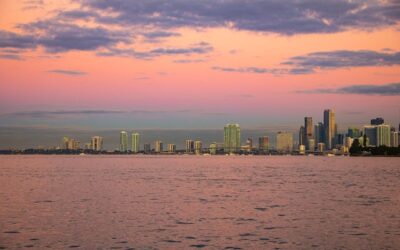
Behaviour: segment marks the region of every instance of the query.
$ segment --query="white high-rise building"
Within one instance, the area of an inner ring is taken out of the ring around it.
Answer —
[[[391,137],[390,141],[391,143],[391,147],[398,147],[399,145],[399,132],[392,131],[391,133]]]
[[[198,140],[196,140],[194,144],[195,151],[195,155],[196,153],[197,155],[202,153],[202,141]]]
[[[126,131],[121,131],[120,134],[120,151],[123,152],[127,152],[128,148],[128,135]]]
[[[163,142],[160,140],[156,140],[155,143],[155,151],[156,153],[160,153],[163,152]]]
[[[99,136],[94,136],[91,138],[91,142],[90,145],[92,150],[97,151],[101,151],[103,146],[103,138]]]
[[[377,146],[388,146],[388,148],[391,144],[390,141],[390,133],[391,135],[390,125],[384,124],[380,124],[382,125],[377,125]]]
[[[132,136],[131,139],[131,151],[134,153],[138,153],[140,148],[139,145],[140,147],[140,138],[139,133],[134,132],[130,135]]]

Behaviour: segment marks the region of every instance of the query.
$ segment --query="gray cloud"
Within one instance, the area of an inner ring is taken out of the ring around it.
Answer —
[[[164,31],[160,30],[155,30],[157,31],[154,31],[142,33],[141,34],[145,39],[146,42],[150,43],[154,43],[159,42],[164,38],[180,36],[180,33]]]
[[[339,51],[320,52],[316,52],[308,54],[304,56],[298,56],[290,58],[290,59],[282,64],[294,67],[293,70],[298,70],[306,72],[312,72],[316,69],[329,69],[346,68],[355,67],[378,66],[387,66],[400,65],[400,52],[380,52],[368,50],[353,51],[345,50],[337,50]]]
[[[56,70],[51,70],[46,72],[52,73],[65,75],[76,76],[80,76],[85,75],[88,73],[81,71],[71,70],[55,69]]]
[[[180,60],[175,60],[172,62],[182,64],[197,63],[201,63],[207,61],[203,59],[178,59]]]
[[[111,110],[66,110],[48,111],[44,111],[39,110],[35,111],[31,111],[17,112],[5,114],[2,116],[13,116],[20,117],[41,118],[49,118],[57,116],[70,115],[93,115],[112,114],[116,114],[125,113],[125,111]]]
[[[314,93],[337,94],[350,94],[373,95],[392,96],[396,96],[400,95],[400,83],[388,83],[390,84],[378,85],[353,85],[339,88],[335,89],[319,89],[302,91],[298,91],[298,93]]]
[[[371,29],[399,24],[400,16],[400,4],[398,0],[380,1],[374,0],[366,1],[326,0],[328,1],[312,0],[297,1],[287,0],[274,1],[270,0],[249,0],[245,1],[235,0],[205,0],[201,1],[193,0],[168,0],[137,1],[117,0],[112,1],[104,0],[81,0],[82,6],[88,9],[86,16],[90,16],[99,22],[111,24],[128,25],[165,28],[196,27],[204,28],[211,27],[222,27],[261,32],[269,32],[287,35],[315,33],[332,33],[354,28],[359,29]],[[115,14],[111,16],[99,15],[99,12],[106,12]]]
[[[189,47],[183,48],[157,48],[147,51],[136,51],[132,49],[126,49],[110,48],[104,51],[98,52],[97,55],[102,56],[114,56],[133,57],[141,59],[151,59],[155,57],[173,55],[184,55],[201,54],[205,54],[210,52],[214,49],[210,44],[203,42],[199,42],[201,43],[193,44]]]
[[[11,54],[5,53],[0,53],[0,58],[14,60],[23,60],[23,58],[18,54],[13,54],[9,53]]]
[[[273,74],[278,71],[275,71],[277,70],[264,68],[254,67],[239,67],[241,68],[223,67],[215,66],[211,69],[218,71],[230,72],[247,73],[253,73],[260,74],[273,73]]]

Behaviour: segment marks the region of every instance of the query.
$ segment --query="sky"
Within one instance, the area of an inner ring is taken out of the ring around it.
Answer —
[[[321,121],[323,110],[328,108],[335,109],[338,126],[344,131],[348,126],[367,124],[371,118],[380,117],[397,128],[400,117],[400,0],[363,1],[317,0],[300,1],[286,0],[145,0],[0,0],[0,129],[0,138],[22,128],[70,130],[139,129],[221,129],[226,123],[235,122],[248,129],[267,129],[279,126],[297,128],[302,124],[305,116],[312,116],[315,122]]]

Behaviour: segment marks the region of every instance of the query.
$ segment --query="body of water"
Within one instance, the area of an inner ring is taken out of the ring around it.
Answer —
[[[86,249],[400,249],[400,158],[303,157],[297,156],[67,156],[0,156],[0,249],[36,248],[63,249],[77,248]]]

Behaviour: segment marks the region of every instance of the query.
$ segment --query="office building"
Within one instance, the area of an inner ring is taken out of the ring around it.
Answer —
[[[347,136],[353,138],[357,138],[361,136],[360,132],[358,128],[348,128]]]
[[[202,153],[202,141],[198,140],[196,140],[194,144],[195,151],[195,155],[196,154],[198,155]]]
[[[299,145],[305,145],[306,141],[305,143],[306,138],[305,134],[305,130],[304,126],[301,126],[299,130]]]
[[[224,128],[224,152],[227,153],[231,153],[238,152],[240,148],[241,144],[240,135],[241,137],[240,130],[240,126],[237,124],[227,124]]]
[[[398,147],[399,145],[399,132],[393,131],[391,133],[390,143],[391,141],[391,147]]]
[[[168,144],[167,149],[168,147],[168,152],[171,153],[175,153],[176,151],[176,145],[174,144]]]
[[[390,147],[391,144],[390,141],[391,130],[390,125],[384,124],[379,124],[381,125],[377,125],[377,139],[376,137],[377,142],[377,146],[386,146]]]
[[[185,152],[190,154],[191,153],[195,152],[194,151],[194,141],[192,140],[186,140],[185,143]]]
[[[120,134],[120,152],[127,152],[128,148],[128,135],[126,131],[121,131]]]
[[[377,146],[377,127],[374,125],[367,125],[363,127],[363,134],[365,138],[366,141],[363,140],[363,144],[361,145],[370,146]]]
[[[307,149],[311,152],[313,152],[315,149],[315,139],[311,138],[308,139],[308,144],[307,144],[309,148]]]
[[[276,138],[276,147],[277,151],[282,152],[291,152],[293,148],[293,137],[292,133],[286,132],[278,132]]]
[[[156,140],[155,143],[155,151],[156,153],[160,153],[163,152],[163,142],[159,140]]]
[[[384,119],[380,117],[374,119],[373,120],[372,118],[370,124],[373,125],[379,125],[384,124]]]
[[[209,148],[209,152],[211,155],[215,155],[217,152],[217,144],[218,143],[214,142],[210,144]]]
[[[317,144],[323,142],[325,142],[324,135],[324,126],[322,122],[320,122],[314,126],[314,129],[315,141]]]
[[[63,149],[70,150],[76,150],[80,149],[80,142],[72,138],[67,137],[63,137],[62,143],[63,145]]]
[[[140,138],[139,133],[132,133],[131,136],[131,152],[136,153],[138,153],[140,148],[139,146],[140,144]]]
[[[267,136],[261,136],[263,137],[259,137],[259,150],[260,152],[264,152],[269,150],[269,137]]]
[[[97,151],[101,151],[103,146],[103,138],[99,136],[94,136],[91,138],[91,142],[90,145],[92,150]]]
[[[312,117],[305,117],[304,120],[304,139],[305,145],[307,150],[310,150],[310,146],[308,144],[309,139],[313,139],[314,138],[313,133],[313,124]]]
[[[325,141],[325,146],[328,150],[333,148],[334,144],[334,139],[336,135],[336,129],[337,131],[335,120],[335,114],[334,110],[328,109],[326,110],[324,110],[324,121]]]
[[[253,148],[253,139],[251,138],[247,138],[246,143],[246,147],[249,148],[247,149],[251,151]]]
[[[325,148],[325,143],[321,143],[323,142],[317,144],[317,148],[318,152],[324,152]]]
[[[145,143],[144,146],[144,153],[147,154],[151,153],[151,144],[149,143]]]
[[[344,146],[348,148],[351,148],[352,144],[354,140],[352,137],[348,136],[345,138],[345,141]]]

